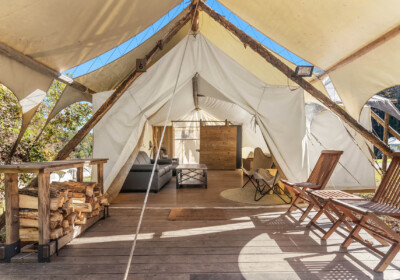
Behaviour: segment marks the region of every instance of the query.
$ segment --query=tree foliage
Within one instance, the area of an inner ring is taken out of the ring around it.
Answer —
[[[54,81],[37,111],[17,148],[16,152],[12,158],[12,163],[25,162],[50,161],[55,157],[57,153],[74,135],[87,121],[92,116],[92,105],[87,102],[82,102],[73,104],[66,108],[50,121],[41,134],[40,134],[52,109],[60,97],[65,85],[58,81]],[[22,112],[17,99],[9,89],[0,84],[0,164],[4,164],[14,143],[18,136],[22,122]],[[86,158],[92,155],[93,134],[91,132],[75,149],[71,155],[71,158]],[[31,175],[24,175],[20,177],[20,181],[26,183],[31,179]],[[0,197],[4,188],[4,178],[0,177]]]

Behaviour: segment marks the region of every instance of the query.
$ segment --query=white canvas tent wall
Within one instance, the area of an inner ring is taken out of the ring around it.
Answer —
[[[109,157],[109,162],[105,168],[105,187],[108,187],[135,147],[146,121],[162,107],[171,97],[172,92],[180,67],[181,60],[184,54],[182,67],[178,83],[178,93],[191,85],[191,79],[197,73],[227,98],[248,112],[255,115],[272,152],[278,161],[286,176],[294,180],[304,180],[307,175],[307,168],[303,153],[297,153],[304,150],[305,124],[303,90],[290,91],[287,87],[283,88],[270,86],[258,79],[216,47],[199,33],[196,37],[188,36],[150,68],[146,73],[139,77],[126,93],[105,116],[96,127],[94,133],[95,137],[94,152],[94,157]],[[93,101],[95,110],[112,92],[95,94]],[[179,102],[184,102],[182,98],[177,100],[174,104],[174,110],[183,110]],[[285,103],[284,108],[277,105]],[[190,97],[192,92],[190,88]]]
[[[344,151],[335,170],[326,188],[344,189],[347,190],[355,190],[376,189],[375,175],[373,166],[374,162],[369,151],[369,144],[364,140],[352,129],[330,111],[323,107],[314,103],[306,103],[307,127],[307,136],[309,166],[314,167],[322,150],[336,149]],[[366,129],[371,130],[372,128],[370,113],[370,107],[365,107],[362,115],[361,122]]]

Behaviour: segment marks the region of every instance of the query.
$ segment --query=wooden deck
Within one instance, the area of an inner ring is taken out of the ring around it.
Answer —
[[[174,181],[159,193],[151,195],[130,272],[130,279],[160,279],[189,280],[212,279],[218,280],[229,279],[400,279],[400,255],[384,273],[374,273],[372,269],[377,264],[379,259],[375,254],[356,244],[351,245],[348,252],[341,252],[339,246],[343,240],[343,236],[335,233],[325,244],[319,239],[320,233],[316,230],[306,230],[305,223],[299,224],[294,218],[299,218],[299,212],[287,216],[284,208],[258,207],[243,205],[225,200],[217,195],[224,189],[241,186],[241,177],[239,172],[209,172],[209,189],[200,188],[174,189]],[[138,218],[142,194],[121,194],[110,208],[110,218],[98,223],[78,238],[61,250],[59,256],[53,258],[51,263],[43,264],[0,264],[0,279],[123,279]],[[227,220],[190,221],[167,221],[171,207],[211,207],[223,208],[227,215]]]

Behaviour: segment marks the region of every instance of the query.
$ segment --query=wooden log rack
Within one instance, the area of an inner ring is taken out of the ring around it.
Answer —
[[[14,261],[11,259],[17,259],[20,252],[19,219],[19,200],[18,177],[18,173],[35,173],[38,177],[38,230],[39,234],[37,262],[49,262],[51,256],[57,252],[57,250],[64,246],[74,238],[79,235],[92,225],[105,216],[104,210],[99,215],[88,220],[87,224],[80,226],[76,226],[74,231],[56,240],[50,240],[50,174],[55,171],[66,169],[77,168],[77,182],[83,182],[83,167],[86,165],[97,165],[97,185],[103,192],[103,165],[109,159],[75,159],[73,160],[66,160],[47,162],[39,162],[4,165],[0,165],[0,173],[5,173],[5,192],[6,214],[6,241],[3,247],[0,247],[0,261],[5,262]]]

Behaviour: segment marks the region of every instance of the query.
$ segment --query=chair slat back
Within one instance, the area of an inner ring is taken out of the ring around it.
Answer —
[[[320,186],[320,189],[324,189],[326,186],[340,158],[344,151],[327,150],[323,150],[318,160],[307,181],[308,182]]]
[[[262,149],[257,147],[254,151],[253,168],[254,169],[271,169],[273,164],[273,161],[272,156],[269,157],[264,154],[262,150]]]
[[[372,201],[392,206],[399,208],[400,206],[400,153],[394,153],[394,155],[387,171],[382,179],[381,183],[378,188],[372,200]]]

